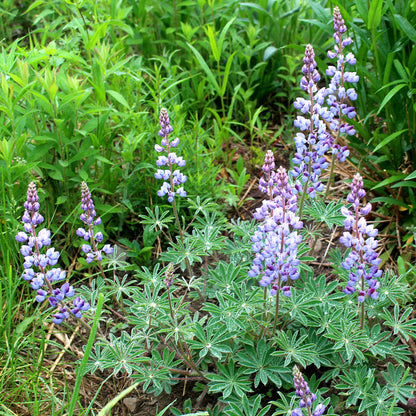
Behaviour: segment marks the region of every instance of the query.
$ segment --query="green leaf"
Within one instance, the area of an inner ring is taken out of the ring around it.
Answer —
[[[263,61],[266,61],[270,59],[278,50],[277,48],[273,46],[268,46],[264,52],[263,57]]]
[[[394,394],[395,400],[405,404],[409,398],[413,397],[413,380],[411,376],[409,376],[410,367],[406,368],[402,365],[395,367],[390,361],[387,365],[387,373],[385,372],[382,373],[385,380],[387,384],[386,385],[389,391]]]
[[[416,170],[414,171],[405,178],[405,180],[415,179],[416,177]]]
[[[412,312],[412,308],[407,308],[404,312],[400,313],[400,309],[398,303],[394,307],[393,315],[386,307],[382,316],[385,320],[384,324],[392,328],[394,335],[401,334],[407,342],[410,337],[415,338],[416,336],[416,319],[411,319],[409,318]]]
[[[218,374],[207,374],[206,377],[210,380],[209,385],[209,391],[215,393],[221,393],[224,399],[228,397],[234,392],[238,397],[242,397],[247,392],[251,392],[252,390],[250,386],[251,382],[248,374],[250,370],[242,368],[236,368],[234,362],[230,361],[227,365],[223,365],[217,362]]]
[[[225,93],[227,85],[231,67],[234,56],[237,53],[235,52],[228,58],[224,72],[224,79],[223,77],[220,93],[220,97],[223,97]]]
[[[66,202],[68,198],[67,196],[59,196],[56,201],[55,204],[58,205],[62,204]]]
[[[387,204],[400,206],[409,210],[413,208],[412,207],[402,201],[396,199],[391,197],[376,197],[371,200],[372,203],[378,202],[382,202]]]
[[[394,14],[395,19],[399,22],[398,23],[397,27],[401,29],[406,36],[414,43],[416,43],[416,31],[413,25],[406,19],[402,16],[398,14]]]
[[[396,86],[386,95],[381,103],[377,112],[377,115],[381,112],[384,107],[398,91],[400,91],[402,88],[407,86],[407,84],[400,84]],[[396,135],[395,138],[397,135],[396,133]]]
[[[407,187],[416,188],[416,182],[410,181],[399,181],[401,182],[394,183],[392,186],[392,188],[403,187]]]
[[[207,75],[208,79],[218,94],[220,93],[220,88],[217,82],[213,73],[209,67],[206,62],[197,49],[192,46],[191,44],[187,43],[187,44],[195,56],[201,67]]]
[[[236,19],[236,17],[234,17],[230,20],[229,20],[227,24],[225,25],[220,34],[218,42],[218,48],[221,55],[222,52],[223,45],[224,43],[225,37],[232,24],[233,24]],[[234,53],[236,53],[235,51]]]
[[[119,93],[113,90],[107,90],[106,92],[111,96],[118,102],[126,108],[130,109],[131,107],[123,96]]]
[[[33,315],[23,319],[16,327],[15,334],[17,336],[23,335],[23,334],[28,327],[37,317],[37,315]]]
[[[405,178],[405,174],[399,174],[397,175],[392,175],[387,178],[384,180],[378,183],[373,187],[371,188],[372,190],[376,189],[380,187],[385,187],[391,183],[401,180]]]
[[[213,55],[215,60],[218,62],[220,61],[220,56],[221,52],[218,47],[216,39],[216,35],[213,30],[212,26],[208,25],[205,29],[204,27],[205,32],[208,36],[211,49]]]
[[[284,366],[287,366],[293,362],[300,364],[305,367],[314,361],[315,353],[313,344],[307,343],[307,335],[305,334],[299,336],[299,330],[293,333],[290,331],[280,331],[277,336],[276,340],[279,350],[271,354],[274,356],[284,356],[285,358]]]
[[[369,11],[368,16],[368,22],[367,26],[369,30],[371,30],[375,29],[380,25],[381,19],[382,14],[383,0],[372,0],[371,2]]]
[[[309,203],[304,205],[304,212],[312,217],[316,222],[324,223],[331,229],[333,225],[343,226],[345,218],[341,213],[341,209],[343,206],[342,202],[338,202],[332,201],[326,205],[322,200],[316,199],[312,199]]]

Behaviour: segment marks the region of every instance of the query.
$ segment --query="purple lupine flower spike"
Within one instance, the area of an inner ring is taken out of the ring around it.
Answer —
[[[167,154],[159,156],[156,162],[157,167],[167,166],[169,169],[158,169],[154,175],[156,179],[160,179],[165,180],[157,194],[161,197],[168,195],[168,201],[172,203],[176,194],[181,197],[185,197],[187,194],[182,185],[186,182],[187,177],[181,173],[179,169],[175,169],[174,165],[181,167],[185,166],[186,162],[181,156],[177,156],[176,152],[171,152],[171,149],[177,147],[179,143],[179,138],[175,138],[174,140],[170,140],[169,135],[173,131],[173,127],[170,124],[169,117],[166,109],[162,108],[160,112],[160,124],[161,128],[158,134],[162,138],[161,145],[156,144],[155,147],[156,152],[160,153],[164,152]]]
[[[347,122],[347,119],[351,119],[355,117],[356,113],[354,108],[350,103],[358,98],[355,88],[347,87],[347,83],[354,83],[358,82],[359,78],[356,72],[347,71],[347,64],[351,66],[356,64],[356,58],[352,52],[345,53],[345,48],[352,43],[352,38],[343,36],[347,29],[343,18],[338,7],[335,7],[333,13],[335,34],[333,36],[335,41],[334,50],[328,51],[328,58],[337,60],[336,66],[332,65],[328,66],[326,73],[331,79],[328,88],[323,88],[322,93],[330,110],[327,114],[326,120],[335,136],[332,146],[332,151],[340,162],[344,162],[350,153],[346,146],[341,146],[335,141],[342,134],[355,135],[355,128]]]
[[[315,54],[312,46],[308,44],[305,50],[302,69],[303,76],[300,82],[300,88],[308,94],[308,98],[298,97],[293,106],[303,114],[295,118],[294,125],[301,131],[296,134],[295,139],[296,151],[292,160],[294,166],[290,173],[292,177],[296,178],[295,187],[296,193],[305,192],[311,197],[315,197],[317,192],[320,192],[325,188],[320,179],[321,172],[326,169],[329,165],[324,155],[331,148],[331,139],[326,130],[326,124],[322,120],[328,111],[322,106],[324,102],[321,91],[318,91],[317,84],[320,79],[320,75],[316,68]]]
[[[281,286],[283,281],[287,283],[289,279],[295,280],[299,277],[297,251],[302,238],[297,232],[303,225],[295,213],[297,208],[296,202],[297,198],[290,184],[286,170],[282,167],[275,171],[273,152],[267,151],[263,168],[264,176],[260,179],[259,188],[270,197],[264,200],[261,207],[256,210],[254,217],[261,222],[251,239],[253,243],[252,249],[255,254],[252,267],[248,274],[252,277],[260,277],[259,284],[264,287],[271,286],[270,294],[275,295],[280,288],[284,296],[291,297],[291,291],[288,285]]]
[[[42,223],[44,219],[38,212],[40,207],[36,186],[32,181],[28,186],[27,199],[24,204],[25,211],[22,218],[24,225],[25,232],[18,232],[15,239],[20,243],[25,243],[20,250],[25,260],[23,264],[24,270],[22,277],[29,282],[33,290],[36,290],[37,294],[35,300],[40,303],[48,299],[50,305],[59,309],[53,316],[53,322],[58,325],[69,316],[66,306],[67,298],[72,298],[75,293],[75,289],[66,282],[59,288],[53,288],[53,284],[58,281],[64,280],[66,276],[66,272],[54,266],[58,263],[60,253],[50,246],[51,244],[50,231],[44,228],[37,232],[36,231],[37,226]],[[47,247],[45,253],[42,252],[43,247]],[[89,307],[83,310],[88,310]]]
[[[91,263],[95,260],[101,261],[103,257],[102,255],[103,251],[107,256],[113,252],[113,248],[107,244],[103,246],[99,251],[98,246],[103,240],[103,234],[100,232],[94,233],[93,227],[102,223],[101,218],[96,216],[95,207],[88,186],[85,182],[81,182],[81,193],[82,197],[81,204],[81,208],[84,212],[80,215],[80,219],[87,225],[87,229],[81,228],[77,228],[76,234],[90,244],[85,243],[81,246],[81,250],[87,255],[86,258],[87,263]]]
[[[303,408],[307,409],[309,416],[311,413],[312,404],[316,401],[317,398],[315,394],[311,392],[307,382],[304,379],[300,371],[297,366],[294,366],[293,372],[294,378],[294,386],[296,390],[295,394],[300,398],[299,404],[299,408],[293,409],[291,416],[303,416]],[[322,404],[318,404],[311,416],[321,416],[325,410],[325,406]]]
[[[351,250],[342,265],[345,270],[349,270],[349,280],[343,293],[352,294],[358,291],[358,300],[360,303],[364,302],[366,296],[377,300],[380,283],[377,279],[383,274],[379,267],[381,260],[375,250],[378,246],[378,242],[375,238],[379,231],[372,225],[368,225],[365,217],[371,210],[371,203],[363,205],[362,201],[366,194],[363,188],[363,181],[361,176],[358,172],[354,177],[351,186],[351,191],[347,197],[347,201],[352,204],[352,212],[344,206],[341,211],[345,217],[344,226],[346,230],[340,240],[341,243]],[[368,285],[366,290],[365,283]]]

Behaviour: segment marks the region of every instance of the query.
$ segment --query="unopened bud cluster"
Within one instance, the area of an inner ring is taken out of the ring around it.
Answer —
[[[294,366],[293,372],[294,380],[294,385],[296,390],[295,394],[300,398],[299,404],[299,408],[293,409],[291,416],[304,416],[302,408],[308,410],[308,415],[311,415],[311,409],[312,405],[317,399],[316,394],[312,393],[307,383],[304,379],[300,371],[297,366]],[[318,404],[312,414],[312,416],[321,416],[325,410],[325,406],[322,404]]]

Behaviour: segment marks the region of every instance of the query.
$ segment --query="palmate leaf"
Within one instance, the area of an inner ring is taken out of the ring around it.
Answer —
[[[297,396],[294,394],[290,395],[284,394],[279,391],[278,393],[280,397],[279,401],[271,401],[270,403],[276,407],[275,412],[274,410],[273,416],[281,415],[285,416],[290,415],[292,414],[292,410],[296,407]]]
[[[241,403],[231,403],[228,405],[232,408],[230,410],[226,410],[226,416],[265,416],[268,412],[271,406],[272,405],[267,405],[266,407],[262,408],[261,401],[262,397],[260,394],[254,397],[248,398],[244,394],[242,398]]]
[[[251,392],[251,382],[249,376],[251,370],[243,368],[236,368],[234,362],[230,361],[227,365],[223,365],[217,362],[217,366],[219,373],[217,374],[207,374],[206,377],[210,380],[209,385],[209,391],[215,393],[222,393],[224,399],[234,393],[238,397],[242,397],[247,392]]]
[[[372,392],[375,381],[374,373],[375,369],[369,369],[365,366],[361,366],[357,367],[351,368],[345,370],[344,374],[339,376],[341,382],[335,387],[340,390],[345,390],[345,393],[340,394],[347,396],[346,407],[349,407],[357,404],[358,400],[363,399],[370,393]]]
[[[232,353],[232,350],[229,345],[229,340],[237,333],[234,331],[230,331],[225,327],[219,327],[216,319],[210,318],[206,326],[204,328],[198,321],[195,325],[195,338],[189,341],[190,350],[199,350],[200,359],[208,354],[209,354],[215,357],[219,360],[221,360],[224,354]]]
[[[377,383],[374,390],[367,396],[365,401],[367,414],[369,416],[378,416],[382,415],[391,416],[396,416],[403,415],[403,408],[393,406],[397,403],[397,401],[386,386],[382,387]]]
[[[408,289],[408,286],[406,278],[406,273],[399,276],[395,276],[390,270],[386,270],[381,280],[380,278],[381,287],[379,290],[379,297],[378,302],[383,302],[387,300],[395,304],[400,304],[407,299],[410,300],[412,295]]]
[[[318,368],[322,367],[336,367],[336,363],[340,360],[338,355],[332,348],[333,344],[329,340],[322,336],[318,334],[315,328],[310,328],[308,332],[308,340],[314,345],[315,357],[314,365]]]
[[[113,368],[113,375],[122,372],[126,372],[130,376],[135,369],[136,371],[141,367],[140,363],[148,361],[148,358],[144,355],[145,351],[140,344],[132,340],[130,336],[124,331],[123,331],[120,337],[116,337],[114,334],[110,334],[110,341],[105,344],[103,342],[103,348],[101,354],[101,364],[100,368]],[[95,359],[98,360],[99,353]]]
[[[207,302],[202,309],[204,311],[209,313],[213,319],[212,318],[212,323],[215,319],[221,327],[225,324],[226,328],[230,331],[234,331],[239,328],[245,330],[244,325],[238,322],[238,318],[242,311],[234,306],[229,304],[224,298],[222,294],[219,291],[217,294],[218,304],[210,303]]]
[[[341,208],[345,205],[341,202],[336,202],[332,201],[326,205],[322,200],[315,199],[311,199],[308,204],[305,204],[304,208],[304,212],[318,222],[327,224],[328,228],[331,228],[335,225],[339,226],[343,226],[345,218],[341,213]]]
[[[341,354],[346,354],[346,360],[350,361],[355,358],[358,362],[363,362],[365,359],[363,352],[367,346],[367,337],[360,332],[357,321],[351,318],[349,311],[345,311],[345,317],[340,320],[339,324],[330,324],[327,331],[322,335],[335,341],[333,348]]]
[[[143,383],[143,391],[156,392],[156,395],[161,393],[164,389],[168,394],[170,391],[170,385],[173,383],[171,379],[172,375],[168,369],[164,367],[164,361],[159,353],[153,349],[151,361],[148,365],[143,365],[139,370],[138,374],[133,374],[132,378],[142,383]]]
[[[389,391],[394,394],[395,399],[402,403],[406,403],[408,399],[412,397],[414,389],[413,385],[413,379],[411,375],[409,375],[410,368],[408,367],[406,368],[402,365],[395,367],[390,361],[387,366],[387,372],[382,372],[383,376],[386,381],[386,386]]]
[[[287,382],[291,382],[291,370],[288,368],[283,366],[283,363],[271,354],[276,350],[263,339],[262,339],[254,346],[246,345],[244,351],[239,353],[236,358],[241,365],[249,369],[251,373],[255,373],[254,386],[257,388],[260,382],[266,386],[269,380],[274,383],[278,387],[282,387],[282,378]]]
[[[220,227],[218,226],[214,228],[212,227],[207,227],[203,229],[194,229],[192,232],[192,236],[193,238],[203,250],[205,254],[212,254],[213,250],[217,251],[222,249],[225,244],[224,239],[220,234]]]
[[[217,265],[216,270],[208,269],[208,280],[215,290],[218,290],[222,292],[229,292],[231,289],[233,284],[235,283],[243,287],[242,282],[247,279],[247,270],[240,265],[235,262],[225,262],[220,260]]]
[[[149,225],[151,230],[157,231],[168,227],[168,224],[172,222],[174,218],[173,216],[169,215],[169,211],[165,210],[161,214],[159,206],[154,206],[154,211],[147,207],[145,208],[149,215],[139,215],[142,219],[142,224]]]
[[[292,290],[292,294],[290,298],[285,299],[285,306],[289,311],[291,318],[296,320],[306,326],[308,323],[307,315],[309,311],[314,309],[318,307],[322,302],[318,300],[313,298],[309,294],[296,289],[297,290]]]
[[[368,332],[368,349],[373,355],[375,357],[380,356],[378,357],[385,358],[394,355],[391,349],[395,346],[389,341],[390,334],[392,333],[384,331],[382,333],[380,324],[376,324],[370,328],[366,326],[365,328]]]
[[[174,265],[179,264],[183,272],[186,268],[186,259],[190,260],[189,261],[190,265],[192,265],[196,262],[202,262],[202,258],[200,256],[204,254],[203,248],[199,242],[192,238],[188,236],[183,242],[178,238],[176,243],[172,242],[167,252],[163,252],[160,256],[160,260],[168,262],[172,262]]]
[[[195,200],[189,198],[187,199],[188,207],[193,210],[195,211],[195,217],[200,212],[204,213],[202,214],[206,214],[209,212],[214,212],[217,210],[218,206],[215,202],[213,202],[211,198],[208,198],[201,200],[200,196],[197,196]]]
[[[407,342],[410,337],[415,338],[416,336],[416,319],[409,319],[410,314],[413,312],[413,308],[407,308],[401,315],[400,312],[399,305],[395,303],[393,314],[385,307],[382,316],[385,320],[384,324],[389,327],[393,328],[393,334],[395,335],[399,334],[404,337]]]
[[[319,335],[326,331],[334,322],[339,322],[343,314],[343,305],[339,303],[335,305],[328,302],[322,302],[314,308],[307,311],[305,313],[308,318],[308,326],[313,327],[315,332]]]
[[[290,331],[280,331],[275,339],[275,341],[280,350],[274,352],[271,355],[285,357],[284,366],[288,366],[292,362],[300,364],[304,367],[310,364],[314,363],[316,357],[315,348],[313,344],[305,342],[307,338],[307,334],[299,335],[299,330],[293,333]]]

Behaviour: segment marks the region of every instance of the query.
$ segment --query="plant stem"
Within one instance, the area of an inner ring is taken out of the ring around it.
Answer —
[[[274,321],[273,325],[272,334],[274,334],[276,329],[277,324],[277,320],[279,311],[279,299],[280,293],[281,287],[280,289],[281,281],[281,276],[279,276],[278,285],[278,289],[276,295],[276,304]]]
[[[68,415],[73,415],[74,413],[75,406],[78,400],[79,395],[78,395],[82,380],[84,371],[91,353],[92,347],[94,343],[98,327],[102,309],[104,301],[104,295],[100,292],[98,299],[95,316],[84,354],[82,361],[76,372],[76,380],[71,400],[69,404],[68,411]]]

